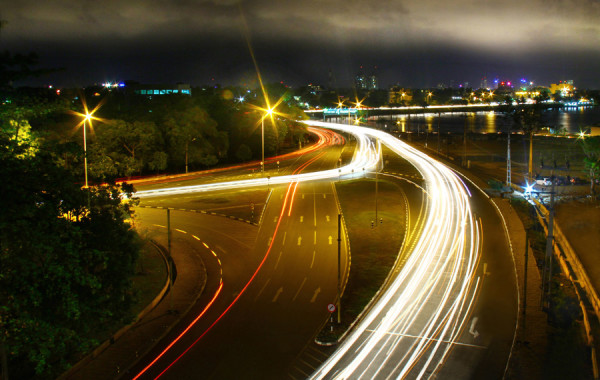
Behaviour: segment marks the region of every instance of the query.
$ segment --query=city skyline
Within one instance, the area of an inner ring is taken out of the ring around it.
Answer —
[[[257,78],[246,41],[253,47],[259,66],[267,83],[283,81],[294,86],[312,83],[328,84],[331,70],[334,87],[350,87],[359,68],[377,66],[380,87],[385,88],[396,83],[416,87],[435,87],[438,83],[469,82],[477,87],[482,77],[519,78],[526,76],[536,83],[549,85],[560,80],[573,79],[580,88],[600,88],[600,79],[595,70],[600,59],[599,42],[600,28],[595,21],[600,15],[598,2],[534,1],[524,3],[515,1],[482,3],[464,0],[450,4],[438,1],[414,2],[395,1],[376,5],[361,1],[324,3],[311,1],[277,4],[261,1],[211,1],[166,3],[142,1],[96,3],[89,1],[74,2],[54,0],[42,3],[26,0],[4,6],[0,17],[5,23],[0,36],[4,48],[14,53],[36,52],[40,58],[40,67],[62,67],[66,70],[37,79],[30,83],[79,86],[97,82],[131,79],[147,83],[189,82],[193,85],[216,83],[227,85],[253,85]]]

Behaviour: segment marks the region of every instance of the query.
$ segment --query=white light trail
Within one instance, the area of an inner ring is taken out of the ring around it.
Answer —
[[[218,190],[324,179],[334,179],[377,168],[380,157],[374,139],[378,139],[391,150],[413,164],[424,178],[427,195],[425,223],[417,241],[405,264],[368,313],[336,351],[313,375],[313,379],[334,378],[338,379],[428,377],[434,375],[444,362],[468,321],[469,313],[479,285],[474,273],[479,256],[479,227],[473,217],[469,203],[470,194],[461,179],[447,167],[421,152],[384,132],[362,127],[312,121],[305,124],[332,129],[352,134],[357,139],[357,149],[351,163],[343,167],[319,172],[200,185],[142,191],[135,193],[140,197]]]
[[[386,133],[365,128],[311,121],[312,125],[368,135],[377,139],[415,166],[423,176],[428,195],[426,223],[415,246],[403,268],[364,318],[330,358],[316,371],[312,378],[317,379],[330,378],[343,379],[366,378],[419,378],[432,376],[445,360],[464,327],[478,286],[474,275],[479,253],[479,228],[473,217],[469,204],[469,193],[460,178],[444,165]]]
[[[351,131],[347,131],[355,136],[357,140],[357,148],[351,162],[347,165],[338,168],[322,171],[280,176],[267,177],[217,183],[175,187],[138,191],[135,194],[136,197],[141,197],[160,196],[185,193],[196,192],[216,191],[235,188],[244,188],[258,186],[264,186],[280,184],[286,184],[290,182],[300,182],[343,177],[349,175],[360,174],[365,171],[372,171],[378,164],[380,157],[376,145],[372,139],[365,134],[355,134]]]

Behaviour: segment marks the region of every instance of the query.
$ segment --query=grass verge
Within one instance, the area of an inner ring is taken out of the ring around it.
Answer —
[[[329,321],[317,337],[318,342],[330,344],[338,340],[356,319],[383,284],[395,262],[404,238],[406,227],[406,212],[404,199],[399,184],[385,180],[378,180],[377,211],[377,221],[375,217],[375,179],[361,179],[336,184],[336,188],[343,213],[351,250],[351,266],[347,284],[341,302],[341,324]]]

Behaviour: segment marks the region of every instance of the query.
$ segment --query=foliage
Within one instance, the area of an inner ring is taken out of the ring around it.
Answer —
[[[130,205],[121,201],[122,192],[131,192],[133,187],[111,185],[91,189],[87,191],[81,189],[70,171],[55,163],[55,156],[44,148],[34,155],[22,155],[30,148],[25,142],[14,146],[4,134],[0,136],[0,177],[4,180],[0,192],[0,282],[0,344],[7,348],[11,364],[11,377],[20,378],[31,375],[26,369],[34,369],[37,376],[52,377],[65,368],[66,360],[71,353],[84,351],[97,343],[90,337],[93,329],[127,317],[126,312],[131,301],[130,282],[139,248],[139,239],[127,220],[132,213]]]
[[[584,153],[585,154],[584,163],[585,170],[590,179],[590,190],[592,197],[596,197],[595,190],[595,186],[596,182],[600,176],[600,136],[594,136],[590,137],[586,137],[581,140]]]
[[[135,172],[141,172],[154,158],[155,149],[162,145],[162,137],[154,122],[144,121],[127,122],[122,120],[115,120],[100,126],[96,130],[97,142],[101,147],[103,154],[98,155],[98,159],[102,160],[104,156],[108,157],[114,164],[119,167],[118,175],[129,176]]]
[[[169,150],[171,158],[177,162],[183,163],[187,166],[188,162],[192,164],[198,163],[207,166],[216,164],[217,160],[217,152],[213,143],[222,140],[222,136],[216,128],[216,123],[210,117],[206,111],[196,106],[187,109],[171,113],[167,118],[165,122],[166,132],[169,143]]]

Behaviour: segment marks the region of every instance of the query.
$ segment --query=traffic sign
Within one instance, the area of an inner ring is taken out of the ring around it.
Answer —
[[[331,303],[327,305],[327,308],[330,313],[332,313],[336,311],[336,306],[333,304]]]

